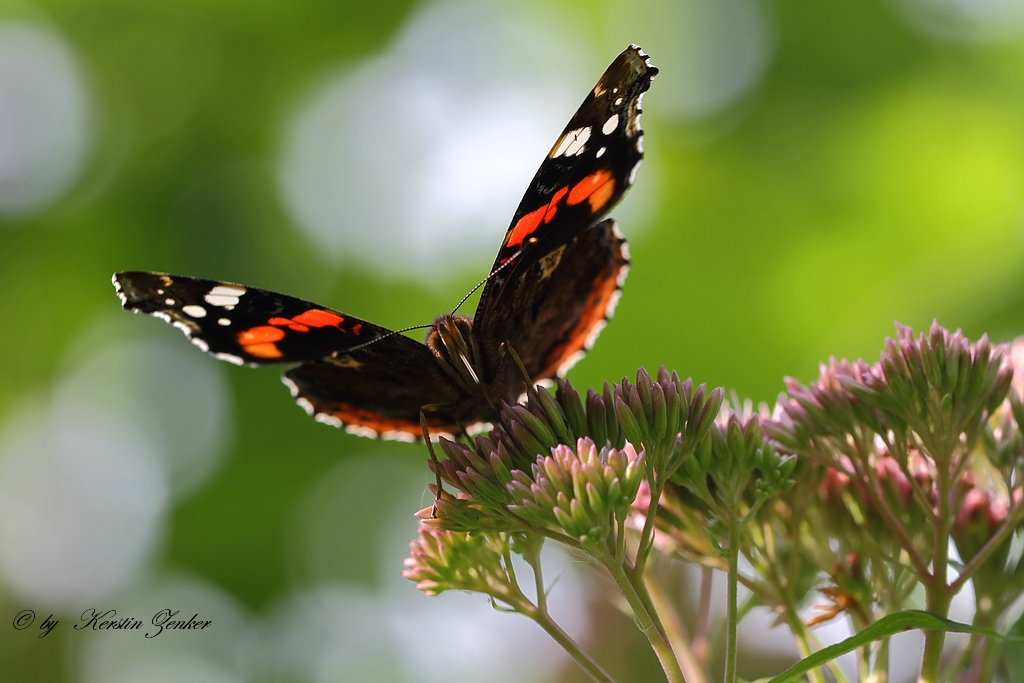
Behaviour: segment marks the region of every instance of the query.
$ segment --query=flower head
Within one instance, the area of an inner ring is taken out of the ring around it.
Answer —
[[[410,541],[410,555],[404,562],[406,569],[402,572],[403,577],[416,583],[417,589],[429,595],[436,595],[447,590],[462,590],[480,592],[509,604],[519,597],[519,587],[511,580],[506,566],[512,550],[512,540],[507,534],[495,533],[468,534],[425,527],[421,525],[417,539]]]

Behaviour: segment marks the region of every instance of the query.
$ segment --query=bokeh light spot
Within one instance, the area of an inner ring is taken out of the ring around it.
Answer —
[[[85,160],[88,147],[88,99],[77,59],[62,37],[51,28],[29,23],[9,21],[0,23],[0,215],[16,216],[34,213],[64,194],[78,177]]]
[[[327,79],[298,109],[287,128],[278,182],[287,208],[312,243],[341,261],[366,264],[392,276],[434,278],[450,269],[446,265],[464,257],[483,258],[493,253],[537,167],[590,85],[579,52],[547,28],[518,13],[514,5],[434,3],[415,14],[386,52]]]

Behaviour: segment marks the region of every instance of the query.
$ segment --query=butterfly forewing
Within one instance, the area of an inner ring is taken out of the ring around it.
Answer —
[[[291,296],[226,282],[152,272],[123,272],[113,275],[113,282],[126,310],[155,316],[177,327],[197,346],[221,359],[238,364],[258,365],[302,362],[337,354],[379,338],[393,335],[390,330],[344,314]],[[424,348],[427,359],[432,355]]]
[[[497,373],[503,360],[490,351],[517,334],[517,330],[528,329],[535,335],[512,344],[518,353],[537,357],[537,364],[527,366],[535,380],[550,377],[552,372],[568,370],[568,355],[556,367],[539,359],[559,355],[555,348],[572,348],[570,356],[578,357],[589,344],[613,308],[626,268],[625,244],[592,254],[597,263],[583,264],[573,255],[574,272],[567,267],[537,282],[537,271],[551,271],[551,262],[575,240],[586,234],[623,196],[632,183],[642,158],[641,100],[658,71],[639,47],[632,45],[612,62],[560,135],[534,177],[506,233],[474,317],[489,373]],[[524,296],[534,302],[560,301],[571,314],[557,321],[561,324],[571,318],[587,329],[553,331],[532,323],[544,317],[540,311],[519,301]],[[584,244],[613,243],[608,227],[584,240]],[[580,300],[560,291],[544,292],[538,287],[572,291]],[[614,272],[611,281],[604,274]]]
[[[620,200],[632,182],[643,155],[640,119],[642,94],[647,91],[658,70],[638,46],[632,45],[615,59],[592,89],[555,143],[538,170],[514,215],[491,270],[500,272],[487,283],[478,311],[488,308],[482,304],[494,295],[517,269],[527,267],[550,248],[549,241],[563,241],[596,223]],[[518,262],[507,268],[501,267],[514,257]]]

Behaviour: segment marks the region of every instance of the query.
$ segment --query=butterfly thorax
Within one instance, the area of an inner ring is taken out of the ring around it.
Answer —
[[[441,367],[453,382],[467,394],[477,394],[486,380],[479,345],[472,329],[473,324],[471,319],[461,316],[446,314],[435,320],[427,335],[425,342],[437,359]]]

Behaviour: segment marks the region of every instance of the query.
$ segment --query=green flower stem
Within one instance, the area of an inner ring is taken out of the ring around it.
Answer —
[[[519,590],[518,603],[514,607],[519,612],[530,618],[540,626],[598,683],[614,683],[613,679],[579,647],[577,643],[554,622],[547,610],[546,595],[543,578],[539,543],[523,554],[523,558],[530,566],[534,574],[537,597],[537,603],[533,605]],[[515,581],[511,558],[507,557],[506,561],[510,578]]]
[[[739,533],[738,522],[733,515],[728,515],[729,533],[727,587],[727,629],[725,683],[735,683],[737,671],[737,638],[738,616],[737,612],[738,598],[738,579]]]
[[[679,618],[677,610],[663,590],[659,582],[648,575],[645,581],[646,588],[665,625],[668,640],[674,652],[682,670],[689,683],[708,683],[699,663],[688,644],[684,626]]]
[[[872,468],[863,468],[861,462],[857,459],[852,459],[857,470],[858,478],[868,478],[868,484],[865,488],[868,495],[890,530],[897,538],[900,544],[907,552],[912,565],[922,581],[927,581],[931,576],[928,565],[918,552],[908,532],[895,515],[883,497]]]
[[[964,651],[972,657],[971,669],[974,681],[981,683],[990,683],[994,676],[994,670],[996,663],[995,642],[988,637],[978,634],[972,634],[968,648]],[[976,616],[973,625],[983,629],[995,630],[999,616],[1004,609],[987,609],[978,608],[976,612]]]
[[[637,545],[635,562],[632,567],[627,566],[626,574],[634,592],[639,600],[644,604],[645,610],[651,618],[653,624],[664,640],[669,641],[668,633],[660,618],[659,611],[649,595],[645,580],[646,561],[653,547],[656,515],[664,484],[662,480],[652,481],[656,478],[652,474],[650,482],[651,490],[651,499],[640,538]]]
[[[665,673],[668,683],[687,683],[671,646],[661,631],[657,628],[646,604],[640,597],[625,569],[620,565],[607,562],[606,567],[630,606],[638,623],[640,629],[648,639]],[[646,595],[647,601],[650,602],[650,596]]]
[[[938,674],[945,637],[945,630],[925,630],[925,644],[921,672],[918,679],[919,683],[939,683],[940,679]],[[952,600],[944,581],[940,581],[933,579],[927,590],[927,611],[937,616],[946,617]]]
[[[653,599],[649,593],[646,581],[644,576],[639,574],[634,570],[627,567],[626,574],[637,597],[643,605],[647,613],[650,617],[654,627],[666,641],[669,641],[668,633],[663,623],[658,609]]]
[[[650,502],[644,524],[638,544],[634,569],[636,575],[642,577],[644,573],[647,559],[653,546],[655,527],[655,519],[664,486],[664,482],[653,474],[649,477],[650,491]]]
[[[542,612],[547,612],[547,596],[544,584],[542,565],[540,556],[541,544],[530,544],[522,554],[523,558],[531,568],[534,576],[535,589],[536,593],[536,606]]]
[[[905,477],[915,499],[928,518],[933,524],[936,520],[936,515],[927,494],[918,482],[915,476],[910,471],[906,460],[896,459],[897,463]]]
[[[615,683],[611,677],[579,647],[579,645],[552,620],[546,610],[541,609],[531,605],[532,609],[520,612],[529,617],[545,630],[594,680],[600,683]]]
[[[953,594],[946,582],[946,576],[948,563],[950,475],[948,470],[940,465],[936,467],[937,473],[938,513],[934,531],[933,568],[932,574],[925,582],[927,601],[927,612],[943,618],[947,617]],[[945,637],[945,630],[926,630],[925,635],[925,644],[919,683],[939,683],[939,669]],[[949,458],[932,458],[937,463],[950,462]]]
[[[1024,504],[1018,504],[1013,510],[1013,512],[995,533],[963,568],[958,577],[950,586],[950,590],[954,595],[960,591],[965,583],[970,579],[982,564],[988,560],[991,555],[1016,529],[1024,520]]]
[[[807,629],[797,613],[787,604],[785,608],[785,619],[792,633],[797,651],[801,659],[804,659],[812,654],[813,650],[808,639]],[[823,673],[818,669],[814,669],[806,673],[809,683],[826,683]],[[845,676],[840,669],[840,677],[834,679],[841,683],[846,683]]]
[[[697,625],[695,636],[692,642],[692,650],[695,658],[702,667],[707,660],[709,654],[710,642],[709,636],[712,589],[714,571],[712,567],[702,566],[701,571],[701,583]]]
[[[876,653],[874,661],[871,666],[870,673],[867,679],[867,683],[888,683],[890,643],[890,638],[886,637],[881,640],[877,643]]]

